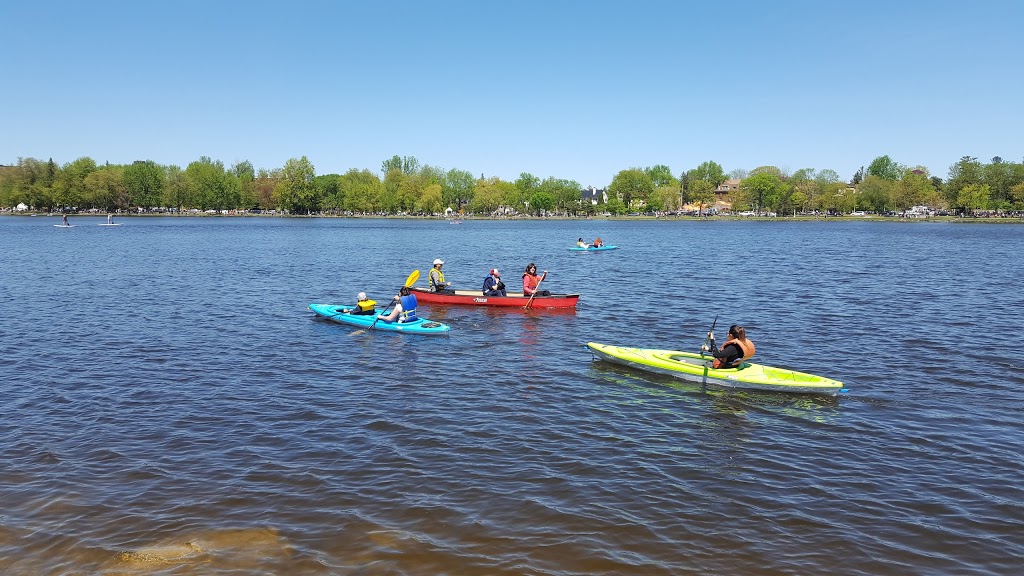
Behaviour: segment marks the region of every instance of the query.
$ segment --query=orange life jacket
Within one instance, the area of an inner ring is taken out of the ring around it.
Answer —
[[[541,276],[535,274],[523,273],[524,283],[524,293],[528,293],[531,294],[535,292],[542,278]]]
[[[722,346],[722,349],[731,344],[737,345],[743,353],[743,356],[733,361],[730,365],[726,366],[723,359],[715,358],[713,364],[713,368],[734,367],[738,366],[743,362],[754,356],[756,349],[753,342],[748,339],[743,340],[731,338]]]

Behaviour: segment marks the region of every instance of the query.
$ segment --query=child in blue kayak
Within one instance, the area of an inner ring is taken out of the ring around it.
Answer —
[[[371,315],[375,313],[375,309],[376,301],[368,299],[368,298],[365,292],[360,292],[357,296],[357,302],[355,307],[345,309],[345,313],[357,315]]]

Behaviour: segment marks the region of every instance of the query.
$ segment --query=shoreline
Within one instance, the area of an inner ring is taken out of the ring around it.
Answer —
[[[864,216],[831,216],[827,217],[807,216],[786,216],[780,217],[721,215],[705,217],[667,215],[663,216],[566,216],[562,215],[542,216],[521,215],[502,217],[467,215],[457,218],[460,222],[471,221],[626,221],[705,222],[716,221],[739,222],[751,221],[766,222],[826,222],[830,221],[849,222],[930,223],[957,223],[1024,224],[1024,217],[1011,216],[1005,217],[977,217],[937,216],[910,218],[906,217],[870,215]],[[184,217],[189,218],[310,218],[427,220],[451,222],[451,218],[434,216],[362,214],[355,215],[315,214],[306,215],[253,213],[231,214],[181,213],[113,213],[114,218]],[[33,217],[62,217],[64,213],[0,211],[0,216]],[[68,218],[105,218],[108,213],[70,213]]]

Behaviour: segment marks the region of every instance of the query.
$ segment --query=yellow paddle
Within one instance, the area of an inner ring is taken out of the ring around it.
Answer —
[[[352,333],[352,335],[361,334],[373,328],[379,320],[381,315],[385,313],[392,305],[396,301],[392,300],[379,315],[378,314],[373,323],[365,330],[358,330]],[[420,272],[418,269],[409,274],[405,282],[404,287],[411,287],[420,278]]]

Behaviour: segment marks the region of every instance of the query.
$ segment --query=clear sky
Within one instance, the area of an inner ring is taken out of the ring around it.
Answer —
[[[247,159],[257,168],[280,168],[289,158],[308,157],[320,175],[356,168],[379,172],[382,161],[394,155],[414,156],[423,164],[514,180],[522,172],[603,187],[622,169],[666,164],[676,175],[711,159],[728,171],[772,164],[790,172],[799,168],[834,169],[844,180],[880,154],[946,179],[949,166],[963,156],[1024,160],[1024,1],[720,1],[369,1],[49,1],[0,0],[0,164],[14,164],[18,157],[51,158],[61,164],[86,155],[101,163],[126,163],[143,158],[183,167],[204,155],[229,165]]]

